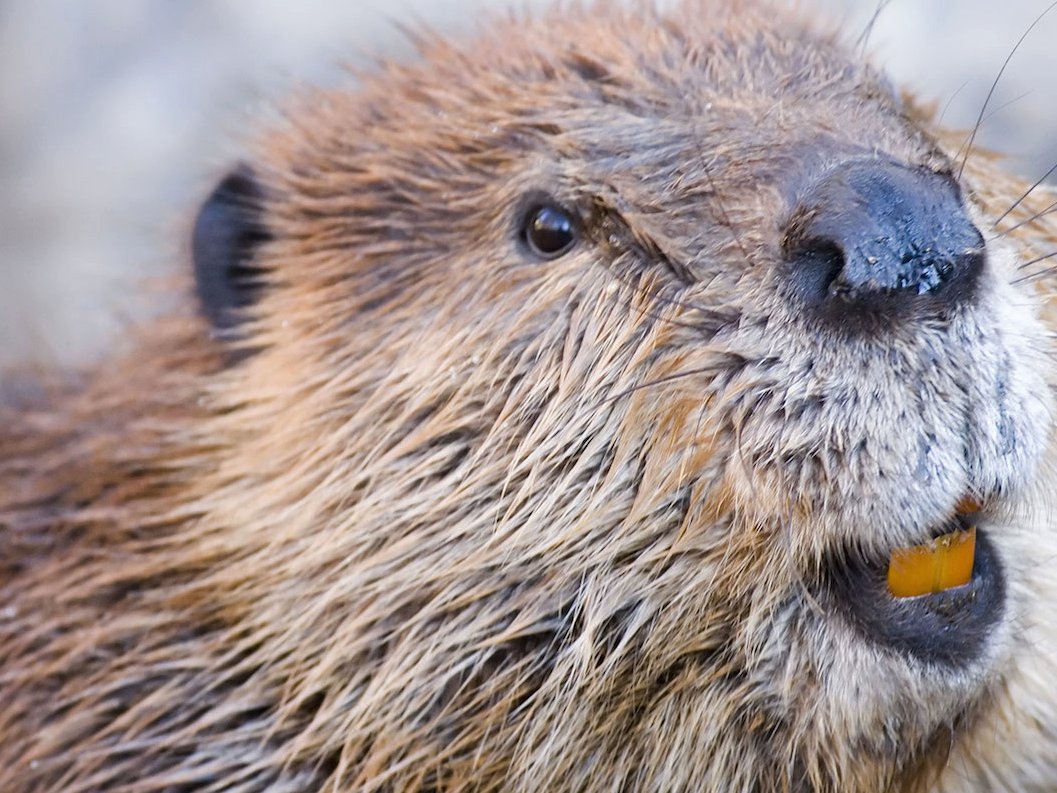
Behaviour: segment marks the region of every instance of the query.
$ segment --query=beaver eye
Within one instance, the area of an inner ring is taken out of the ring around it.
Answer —
[[[545,259],[557,258],[572,248],[576,241],[576,232],[574,220],[567,211],[552,205],[545,205],[536,208],[529,212],[526,218],[524,233],[526,243],[533,254]]]

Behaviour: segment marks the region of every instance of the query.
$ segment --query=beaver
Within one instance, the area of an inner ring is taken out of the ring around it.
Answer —
[[[0,789],[25,791],[346,790],[1046,791],[1057,781],[1057,635],[1048,613],[1057,596],[1048,494],[1052,487],[1053,281],[1045,265],[1057,239],[1049,192],[1023,184],[889,83],[840,39],[802,14],[758,0],[688,0],[676,8],[571,7],[490,24],[468,44],[422,35],[418,62],[383,64],[356,87],[302,92],[205,200],[193,223],[182,310],[133,332],[125,348],[89,371],[55,373],[4,395],[0,454]],[[897,596],[893,560],[917,553],[940,563],[939,543],[973,533],[974,551],[966,579]]]

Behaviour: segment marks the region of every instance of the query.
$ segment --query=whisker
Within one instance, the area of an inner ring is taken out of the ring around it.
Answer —
[[[721,215],[723,223],[730,232],[733,239],[736,245],[747,263],[755,265],[755,263],[745,247],[742,241],[741,237],[736,228],[733,224],[727,211],[725,203],[719,197],[719,193],[714,181],[710,169],[704,164],[702,156],[702,165],[704,172],[714,196],[713,200]]]
[[[699,328],[698,324],[678,319],[653,311],[647,307],[636,308],[632,307],[631,297],[624,303],[628,309],[636,312],[639,316],[651,319],[656,322],[694,330]],[[667,299],[658,293],[645,289],[641,291],[650,299],[665,302],[667,305],[692,309],[696,307],[686,305],[678,301]],[[613,274],[614,278],[635,292],[640,291],[634,285]]]
[[[1028,27],[1017,42],[1007,57],[993,82],[982,106],[975,125],[968,139],[966,147],[958,173],[958,179],[961,180],[976,137],[988,106],[1005,71],[1018,49],[1031,32],[1038,24],[1053,8],[1057,7],[1057,0],[1053,1]]]
[[[1020,284],[1032,281],[1054,273],[1057,269],[1054,267],[1048,267],[1039,271],[1022,276],[1011,281],[1012,284]],[[1018,270],[1024,269],[1037,263],[1057,257],[1057,250],[1046,255],[1038,257],[1018,267]]]
[[[601,404],[603,406],[624,398],[638,391],[676,381],[680,379],[697,375],[715,373],[718,365],[715,364],[686,370],[635,385],[604,399]]]
[[[699,146],[698,161],[704,173],[713,196],[713,202],[720,214],[723,225],[727,228],[747,264],[755,266],[757,264],[749,254],[742,241],[741,237],[732,221],[724,203],[719,197],[720,193],[712,175],[711,169],[705,159],[703,152],[708,150],[708,146]],[[698,130],[695,122],[693,126],[695,140],[704,141],[705,137]]]
[[[1057,270],[1057,268],[1052,267],[1048,267],[1039,271],[1025,275],[1011,281],[1012,284],[1019,285],[1028,284],[1039,281],[1048,276],[1052,276]]]
[[[1030,89],[1021,93],[995,108],[985,116],[984,121],[985,123],[993,117],[1005,109],[1009,108],[1028,97],[1033,93]]]
[[[1026,91],[1000,105],[988,112],[979,125],[982,127],[989,121],[1004,110],[1015,104],[1031,94],[1031,91]],[[959,148],[956,152],[954,157],[955,161],[961,157],[965,149],[966,141]]]
[[[632,295],[643,294],[650,300],[672,307],[678,308],[691,312],[698,312],[705,318],[713,318],[718,320],[721,312],[715,311],[699,303],[691,302],[665,295],[661,291],[661,287],[654,284],[644,284],[645,278],[641,278],[637,282],[628,277],[623,277],[613,266],[603,268],[608,275],[631,291]],[[630,310],[636,311],[641,316],[648,317],[657,322],[699,331],[709,326],[705,320],[700,322],[677,319],[655,311],[649,306],[633,307],[631,297],[623,303]],[[673,258],[650,240],[647,246],[639,246],[635,249],[648,261],[660,260],[667,263],[671,270]]]
[[[968,86],[969,82],[967,79],[952,93],[945,103],[936,121],[937,126],[942,126],[943,119],[958,95]],[[956,157],[960,155],[961,151],[960,150],[956,153]]]
[[[991,228],[993,229],[1018,206],[1036,189],[1050,176],[1057,170],[1057,163],[1055,163],[1046,173],[1037,180],[1034,184],[1011,204],[1009,208],[992,223]]]
[[[605,270],[616,280],[634,293],[642,293],[651,299],[672,307],[680,308],[689,311],[697,311],[707,313],[708,309],[699,304],[685,301],[664,295],[659,290],[637,285],[632,281],[621,276],[610,267],[606,267]],[[700,327],[697,323],[681,320],[655,313],[645,308],[636,309],[642,316],[646,316],[656,321],[690,329],[696,329]],[[631,308],[630,300],[626,305]]]
[[[879,17],[887,8],[891,4],[892,0],[879,0],[871,18],[855,42],[855,46],[858,50],[860,54],[864,53]]]
[[[1036,258],[1017,266],[1017,270],[1025,269],[1037,263],[1057,256],[1057,251],[1047,254]]]
[[[1001,238],[1006,236],[1012,232],[1024,226],[1034,222],[1047,215],[1057,210],[1057,199],[1045,208],[1026,219],[996,234],[994,238]]]

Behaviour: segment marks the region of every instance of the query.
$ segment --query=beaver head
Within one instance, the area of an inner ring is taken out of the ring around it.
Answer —
[[[1039,218],[1004,236],[992,224],[1022,190],[978,155],[966,158],[915,107],[833,38],[771,5],[713,0],[669,12],[571,9],[496,25],[469,47],[423,39],[421,64],[384,67],[355,90],[306,93],[207,201],[195,223],[193,254],[200,315],[153,330],[133,353],[42,408],[14,410],[2,457],[5,570],[1,649],[0,780],[34,789],[869,791],[896,789],[1018,789],[1056,769],[1053,633],[1034,615],[1057,596],[1057,580],[1035,560],[1057,546],[1030,506],[1050,424],[1047,343],[1035,286],[1021,269],[1057,231]],[[969,581],[897,598],[887,578],[890,558],[971,522],[978,530]],[[1030,197],[1005,222],[1032,217]]]

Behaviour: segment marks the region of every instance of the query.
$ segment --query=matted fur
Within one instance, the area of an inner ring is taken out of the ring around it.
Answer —
[[[258,252],[268,285],[235,342],[216,340],[194,311],[144,330],[130,353],[52,387],[39,403],[5,408],[0,462],[0,790],[727,791],[1050,790],[1057,774],[1057,636],[1049,614],[1057,603],[1056,538],[1047,501],[1055,471],[1044,462],[1053,364],[1042,281],[1021,267],[1057,245],[1053,215],[998,234],[991,224],[1026,187],[973,152],[963,180],[990,250],[980,298],[949,323],[917,324],[861,341],[827,332],[795,312],[781,294],[781,237],[802,186],[822,169],[856,155],[956,171],[961,135],[944,135],[838,40],[788,12],[755,2],[699,0],[667,14],[606,6],[497,23],[464,47],[424,38],[418,64],[385,66],[356,90],[302,94],[247,158],[265,192],[264,220],[274,237]],[[1005,616],[976,661],[959,668],[927,665],[869,642],[812,592],[824,558],[848,550],[872,556],[921,541],[966,490],[992,496],[983,527],[1000,553],[1010,592]],[[586,233],[574,251],[552,262],[536,261],[518,240],[518,218],[543,195],[577,211]],[[1000,227],[1023,222],[1053,200],[1036,191]]]

